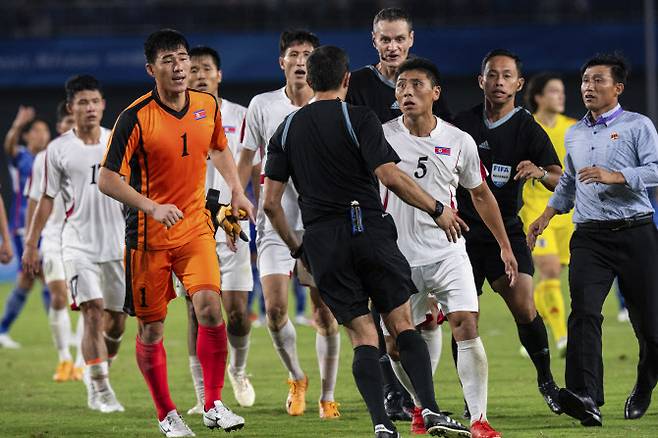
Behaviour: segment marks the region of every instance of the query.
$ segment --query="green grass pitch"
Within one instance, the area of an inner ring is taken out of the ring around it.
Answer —
[[[160,437],[151,398],[134,359],[135,320],[130,318],[118,358],[111,368],[111,383],[127,412],[118,414],[101,414],[87,409],[85,388],[80,382],[54,383],[51,379],[56,363],[56,357],[39,294],[34,294],[10,334],[24,346],[19,350],[0,350],[0,437]],[[623,404],[634,383],[637,347],[630,325],[616,322],[616,303],[612,296],[605,305],[604,346],[606,404],[602,408],[604,428],[586,429],[565,415],[557,416],[550,412],[537,391],[533,368],[528,360],[519,356],[519,342],[513,321],[502,300],[490,291],[482,297],[481,333],[489,360],[489,421],[506,437],[658,437],[658,407],[654,404],[644,418],[634,421],[623,420]],[[256,391],[256,405],[248,409],[240,408],[235,401],[227,379],[224,398],[228,405],[246,418],[245,429],[230,435],[237,437],[372,437],[369,417],[354,384],[351,369],[352,351],[343,333],[341,357],[336,396],[341,405],[342,418],[327,422],[318,419],[319,374],[314,351],[314,330],[298,326],[298,348],[302,365],[310,379],[306,415],[292,418],[285,414],[286,376],[265,328],[253,328],[248,370]],[[172,398],[183,414],[195,401],[189,372],[185,339],[186,329],[183,302],[179,299],[170,304],[165,339],[168,356],[169,379]],[[443,353],[435,378],[437,397],[441,408],[461,414],[463,403],[450,352],[449,330],[445,325],[443,333]],[[198,416],[184,416],[199,437],[224,436],[224,432],[206,430]],[[559,385],[564,384],[564,361],[558,357],[552,357],[553,372]],[[11,284],[0,285],[0,301],[3,305]],[[409,423],[397,423],[403,437],[410,437]]]

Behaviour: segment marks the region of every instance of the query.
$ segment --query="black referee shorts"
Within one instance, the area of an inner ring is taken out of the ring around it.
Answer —
[[[416,290],[412,281],[409,264],[397,246],[397,233],[392,217],[377,215],[364,218],[364,232],[355,236],[351,235],[349,219],[324,222],[312,225],[306,229],[303,238],[305,260],[310,266],[313,276],[322,298],[340,324],[345,324],[357,317],[370,313],[368,304],[370,299],[378,312],[387,313],[405,303]]]
[[[491,233],[485,225],[473,224],[464,236],[466,240],[466,248],[473,270],[477,293],[482,295],[482,288],[485,278],[490,284],[505,275],[505,267],[500,257],[500,247]],[[505,227],[507,232],[511,247],[518,264],[518,271],[533,276],[534,272],[534,266],[531,252],[526,243],[526,238],[521,221]]]

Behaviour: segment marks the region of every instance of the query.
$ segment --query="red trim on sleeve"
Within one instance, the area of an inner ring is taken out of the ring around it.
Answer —
[[[482,178],[483,183],[486,179],[488,172],[486,168],[482,163],[480,160],[480,171]]]
[[[244,140],[246,125],[246,117],[244,117],[241,126],[239,140],[241,144],[242,142],[243,144]]]
[[[387,209],[388,202],[389,196],[389,191],[387,188],[385,194],[383,201],[383,208],[385,212]]]

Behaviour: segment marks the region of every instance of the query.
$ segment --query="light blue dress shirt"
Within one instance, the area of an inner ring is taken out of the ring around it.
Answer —
[[[566,154],[563,173],[548,205],[561,213],[566,213],[576,206],[573,219],[575,224],[593,221],[614,221],[654,212],[647,194],[647,188],[658,185],[658,135],[652,121],[647,117],[637,113],[625,111],[618,105],[593,122],[589,113],[568,131],[565,138]],[[626,184],[581,183],[578,179],[578,170],[591,166],[601,167],[607,170],[621,172],[626,180]]]

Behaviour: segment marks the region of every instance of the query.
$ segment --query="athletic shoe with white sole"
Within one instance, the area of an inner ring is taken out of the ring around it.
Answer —
[[[250,407],[254,405],[255,399],[255,391],[248,377],[245,372],[234,373],[229,369],[227,373],[232,387],[235,398],[239,405],[243,407]]]
[[[202,402],[197,402],[197,404],[188,410],[187,413],[189,415],[203,415],[204,411],[204,407]]]
[[[0,334],[0,347],[10,349],[17,349],[21,348],[21,345],[10,337],[8,333],[2,333],[4,334]]]
[[[159,427],[161,432],[167,437],[192,437],[196,436],[176,410],[171,410],[162,421],[159,421]]]
[[[471,434],[469,429],[449,416],[442,413],[436,413],[426,408],[421,411],[427,433],[433,436],[439,436],[451,438],[470,438]]]
[[[203,419],[204,425],[211,429],[220,428],[227,432],[240,429],[244,426],[245,422],[244,418],[234,413],[219,400],[214,400],[214,407],[204,412]]]
[[[98,395],[99,410],[103,413],[124,412],[125,410],[123,406],[118,401],[114,392],[110,387],[107,390],[99,392]]]

